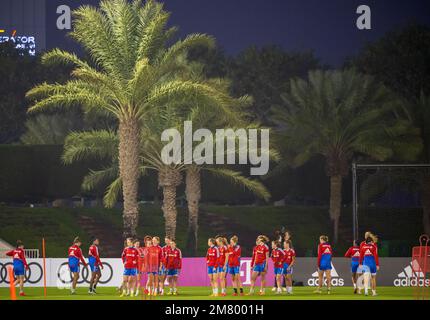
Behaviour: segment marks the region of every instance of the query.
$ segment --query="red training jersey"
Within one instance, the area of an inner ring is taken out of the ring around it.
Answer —
[[[224,267],[226,260],[227,246],[226,247],[225,245],[218,248],[219,252],[219,257],[217,262],[219,267]]]
[[[358,246],[351,246],[347,251],[344,256],[348,258],[351,258],[351,260],[356,261],[358,261],[360,257],[360,247]]]
[[[331,245],[327,243],[320,243],[318,246],[318,266],[320,265],[320,261],[322,256],[324,255],[328,255],[332,256],[333,252]]]
[[[144,258],[143,256],[144,261],[143,263],[145,272],[158,272],[159,270],[162,258],[162,253],[161,247],[157,246],[150,246],[145,248],[144,253]]]
[[[122,259],[124,266],[124,268],[129,269],[133,269],[138,268],[138,264],[139,254],[138,250],[134,247],[126,247],[123,251],[122,255]]]
[[[139,271],[143,271],[144,269],[144,259],[146,248],[144,247],[140,247],[136,248],[138,252],[138,269]]]
[[[267,257],[267,253],[269,252],[269,247],[265,244],[262,244],[255,246],[253,250],[253,253],[251,265],[253,266],[259,264],[261,264],[265,262]]]
[[[102,261],[101,263],[98,247],[95,245],[91,245],[89,249],[89,257],[91,257],[95,258],[96,262],[95,266],[102,266]]]
[[[291,265],[291,264],[293,260],[296,256],[295,250],[291,248],[287,250],[284,250],[284,263]]]
[[[155,246],[153,246],[157,249],[155,250],[158,256],[158,260],[159,266],[162,264],[163,256],[163,248],[159,245]]]
[[[240,245],[236,245],[234,246],[229,246],[227,250],[228,256],[228,266],[231,267],[239,267],[240,265],[241,252],[241,248]]]
[[[28,265],[25,257],[25,253],[24,249],[18,248],[15,249],[10,251],[5,254],[8,256],[13,257],[14,260],[20,260],[24,265],[27,269]]]
[[[78,259],[86,266],[87,264],[85,260],[80,247],[76,245],[72,245],[68,250],[68,257],[74,257]]]
[[[182,254],[180,249],[177,248],[173,249],[171,248],[167,251],[166,249],[166,255],[165,259],[166,263],[166,269],[181,269],[182,267]]]
[[[274,264],[274,268],[281,268],[283,267],[284,259],[284,251],[278,248],[272,250],[271,257]]]
[[[209,267],[217,267],[218,265],[219,254],[219,250],[216,246],[212,246],[208,248],[206,258],[208,268]]]
[[[375,260],[376,266],[379,266],[379,261],[378,252],[376,244],[372,243],[370,243],[363,245],[360,249],[360,254],[359,263],[362,264],[365,257],[368,256],[373,256]]]
[[[166,245],[163,247],[162,248],[162,261],[161,261],[163,266],[167,265],[166,264],[166,257],[168,252],[171,248],[170,246]]]

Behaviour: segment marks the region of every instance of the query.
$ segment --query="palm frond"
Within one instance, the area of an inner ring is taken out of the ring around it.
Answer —
[[[77,66],[83,68],[91,68],[88,63],[78,58],[76,54],[67,52],[57,48],[43,54],[41,59],[42,63],[49,66],[50,65],[54,65],[58,64],[69,65]]]
[[[122,182],[121,178],[117,178],[110,184],[105,193],[103,200],[105,207],[109,208],[113,208],[115,205],[121,193],[122,189]]]
[[[117,78],[123,80],[127,74],[124,65],[123,57],[118,54],[119,44],[112,29],[112,25],[106,16],[100,10],[90,6],[84,5],[73,11],[74,21],[74,30],[69,34],[89,52],[96,63],[101,68]]]
[[[194,47],[200,46],[205,47],[212,49],[215,47],[215,42],[214,38],[205,34],[190,34],[183,40],[178,41],[167,50],[163,55],[160,62],[161,65],[171,63],[177,56],[187,52]]]
[[[163,11],[163,6],[158,3],[152,2],[152,4],[148,5],[148,10],[142,10],[139,16],[140,20],[139,29],[140,27],[139,34],[140,34],[139,41],[140,45],[137,51],[137,61],[146,58],[151,60],[155,57],[166,40],[164,32],[170,15],[168,12]]]
[[[119,115],[119,108],[107,100],[109,97],[109,92],[105,92],[106,96],[99,93],[104,93],[102,87],[95,88],[94,86],[86,82],[77,80],[72,80],[64,84],[51,84],[43,83],[29,90],[26,95],[27,98],[35,101],[32,107],[29,108],[28,112],[34,112],[45,111],[53,109],[60,109],[75,108],[84,105],[87,112],[94,108],[107,110],[115,115]]]
[[[100,159],[115,159],[118,154],[118,137],[115,132],[104,130],[99,130],[101,131],[75,132],[71,133],[66,139],[64,147],[64,152],[62,158],[65,164],[70,164],[77,161],[91,158]]]
[[[101,185],[105,183],[110,182],[118,177],[118,168],[114,166],[111,166],[113,167],[102,169],[104,170],[90,170],[89,174],[86,175],[83,180],[82,185],[82,189],[85,191],[92,191]]]
[[[256,180],[248,179],[250,178],[245,177],[239,172],[224,168],[219,168],[209,167],[204,169],[215,175],[229,180],[234,183],[247,189],[259,197],[267,201],[270,199],[270,194],[266,187],[260,182]]]

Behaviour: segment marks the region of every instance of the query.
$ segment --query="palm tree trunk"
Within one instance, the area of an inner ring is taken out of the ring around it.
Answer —
[[[174,239],[176,234],[177,215],[176,202],[176,187],[171,185],[167,185],[163,187],[163,202],[162,209],[164,214],[165,222],[165,235],[170,238]]]
[[[334,175],[330,177],[330,207],[329,211],[330,213],[330,217],[333,223],[334,239],[335,244],[338,240],[339,222],[341,212],[342,192],[342,175]]]
[[[177,215],[176,200],[176,190],[182,181],[182,177],[179,171],[168,167],[166,167],[159,171],[159,185],[163,190],[163,202],[162,209],[164,214],[165,222],[165,235],[173,239],[175,238],[176,234]]]
[[[185,192],[188,205],[188,229],[187,242],[186,246],[187,250],[190,255],[195,256],[197,253],[198,227],[199,208],[199,204],[201,197],[201,190],[200,169],[195,166],[189,166],[186,171],[186,188]]]
[[[425,176],[423,182],[422,202],[423,210],[423,225],[424,231],[426,234],[430,235],[430,178],[429,176]]]
[[[140,131],[138,121],[129,118],[128,120],[120,121],[119,128],[119,167],[122,184],[124,205],[123,212],[123,233],[124,237],[136,237],[136,230],[138,223],[138,203],[137,199],[138,191],[139,167],[139,136]]]

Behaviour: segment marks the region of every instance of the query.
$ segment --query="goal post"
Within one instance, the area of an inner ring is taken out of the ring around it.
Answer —
[[[425,176],[430,176],[430,164],[388,164],[354,163],[352,165],[352,231],[353,239],[359,239],[360,234],[360,215],[371,202],[370,198],[379,198],[379,200],[391,192],[393,200],[397,200],[395,193],[397,187],[397,195],[399,192],[398,188],[404,188],[401,192],[406,193],[405,188],[410,188],[409,192],[414,195],[418,195],[416,201],[422,208],[422,178]],[[378,205],[378,200],[371,204],[376,208]]]

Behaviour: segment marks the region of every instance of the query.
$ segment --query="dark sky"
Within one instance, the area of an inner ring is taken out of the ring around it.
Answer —
[[[414,21],[430,25],[430,0],[275,0],[164,0],[167,10],[172,12],[171,23],[180,27],[180,36],[194,32],[207,33],[215,36],[219,45],[229,54],[234,54],[253,44],[260,46],[268,44],[277,44],[289,50],[314,50],[316,55],[322,62],[336,66],[342,64],[345,57],[353,55],[360,49],[365,42],[375,40],[388,31]],[[356,27],[356,8],[362,4],[367,4],[372,10],[372,30],[359,31]],[[48,12],[55,12],[55,3],[65,3],[75,6],[80,3],[98,3],[94,0],[78,0],[70,1],[48,0]],[[64,41],[57,33],[58,42]]]

